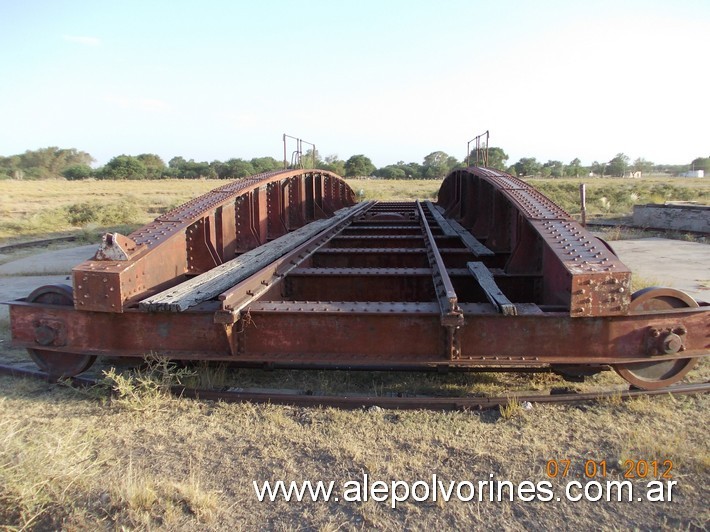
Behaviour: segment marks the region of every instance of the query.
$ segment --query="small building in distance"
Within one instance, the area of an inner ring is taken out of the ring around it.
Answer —
[[[680,177],[703,178],[704,176],[704,170],[700,169],[702,170],[693,170],[680,173]]]

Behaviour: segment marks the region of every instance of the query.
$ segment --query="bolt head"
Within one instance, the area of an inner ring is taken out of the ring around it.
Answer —
[[[48,346],[52,344],[56,337],[56,331],[52,328],[46,325],[40,325],[35,328],[35,341],[39,344],[44,346]]]
[[[682,339],[677,335],[673,333],[670,333],[664,338],[663,343],[663,347],[666,354],[671,354],[679,352],[682,349],[683,345]]]

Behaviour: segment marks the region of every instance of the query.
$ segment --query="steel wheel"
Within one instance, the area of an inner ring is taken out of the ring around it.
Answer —
[[[67,353],[31,348],[26,349],[30,356],[40,369],[46,372],[53,378],[61,378],[72,377],[85,371],[96,361],[96,356]],[[36,289],[27,298],[28,302],[52,305],[68,306],[73,305],[72,287],[65,285],[60,284],[56,285],[47,285]]]
[[[619,364],[614,366],[614,370],[629,383],[636,387],[649,390],[663,388],[681,380],[697,363],[698,358],[679,358],[674,360],[652,361],[630,364]],[[641,313],[651,311],[662,311],[677,308],[698,308],[698,304],[691,296],[675,289],[651,287],[639,291],[633,294],[630,309],[630,313]]]

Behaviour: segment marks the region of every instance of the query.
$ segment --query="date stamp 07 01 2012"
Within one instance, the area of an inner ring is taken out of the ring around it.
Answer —
[[[549,459],[546,464],[546,475],[550,478],[565,478],[577,475],[588,479],[597,478],[606,478],[608,472],[606,460],[595,461],[590,459],[583,462],[582,474],[577,474],[577,470],[571,459]],[[673,462],[669,459],[663,460],[635,460],[627,459],[621,465],[623,479],[640,479],[653,478],[672,479]]]

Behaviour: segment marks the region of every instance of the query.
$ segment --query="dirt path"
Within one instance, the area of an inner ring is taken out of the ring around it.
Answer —
[[[683,290],[697,300],[710,301],[710,245],[705,244],[660,238],[642,238],[644,239],[614,241],[610,243],[622,261],[636,274],[647,280],[657,281],[661,285]]]

